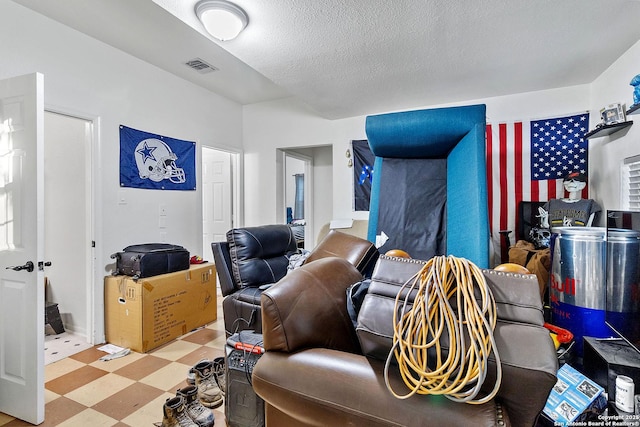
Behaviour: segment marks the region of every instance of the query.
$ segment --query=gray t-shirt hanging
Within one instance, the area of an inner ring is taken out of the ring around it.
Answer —
[[[600,206],[592,199],[581,199],[575,202],[566,202],[561,199],[552,199],[544,205],[544,209],[549,213],[549,223],[550,227],[567,226],[586,226],[589,219],[592,213],[597,213],[601,211]]]

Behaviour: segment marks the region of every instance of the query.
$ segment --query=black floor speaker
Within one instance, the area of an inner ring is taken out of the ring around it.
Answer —
[[[234,345],[238,340],[237,334],[228,339],[226,347],[226,382],[225,403],[226,421],[228,427],[261,427],[265,426],[264,417],[264,401],[255,393],[251,384],[251,373],[261,354],[257,354],[246,349],[236,349]],[[240,338],[242,342],[251,341],[246,339],[247,335],[244,330]],[[252,340],[259,339],[252,335]]]

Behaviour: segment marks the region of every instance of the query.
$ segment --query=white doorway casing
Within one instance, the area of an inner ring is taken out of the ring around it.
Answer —
[[[288,215],[287,210],[291,208],[294,220],[299,219],[305,219],[306,212],[303,207],[302,216],[298,218],[299,215],[296,208],[296,191],[299,190],[297,181],[295,177],[301,173],[305,179],[307,178],[306,167],[307,162],[296,157],[286,154],[285,157],[285,174],[284,178],[285,190],[285,217]],[[303,180],[305,183],[306,179]]]
[[[281,156],[278,163],[281,169],[280,178],[281,182],[280,197],[281,204],[277,218],[284,223],[286,223],[287,217],[287,207],[292,207],[295,196],[295,180],[294,175],[302,172],[304,175],[304,219],[305,225],[304,229],[305,233],[304,240],[305,238],[304,248],[310,250],[315,246],[313,188],[314,188],[313,157],[291,150],[277,150]]]
[[[52,264],[44,270],[49,283],[46,296],[49,302],[56,302],[66,331],[85,337],[88,343],[92,341],[91,321],[93,314],[92,300],[93,276],[91,224],[92,212],[92,170],[91,165],[92,121],[53,112],[45,111],[45,242],[44,259]]]

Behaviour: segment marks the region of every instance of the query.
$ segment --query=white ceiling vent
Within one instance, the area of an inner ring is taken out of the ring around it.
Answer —
[[[218,68],[215,67],[199,58],[195,58],[188,61],[184,64],[202,74],[210,73],[211,72],[218,71]]]

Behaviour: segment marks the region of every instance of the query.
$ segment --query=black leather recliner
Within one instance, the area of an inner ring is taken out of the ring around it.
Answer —
[[[227,232],[227,242],[212,242],[212,250],[224,300],[222,304],[225,326],[225,331],[227,336],[245,329],[254,330],[258,333],[262,332],[261,295],[263,291],[283,278],[287,273],[289,258],[297,252],[296,240],[291,229],[288,225],[281,224],[233,229]],[[378,258],[379,252],[372,243],[362,238],[332,230],[324,238],[311,252],[305,260],[305,264],[325,257],[339,257],[346,260],[365,276],[369,275]]]
[[[211,243],[213,254],[222,294],[224,298],[222,305],[225,324],[225,331],[227,336],[245,329],[261,332],[261,314],[260,305],[261,293],[267,286],[276,282],[286,275],[290,257],[298,252],[295,238],[290,226],[282,224],[230,229],[226,235],[227,241]]]

